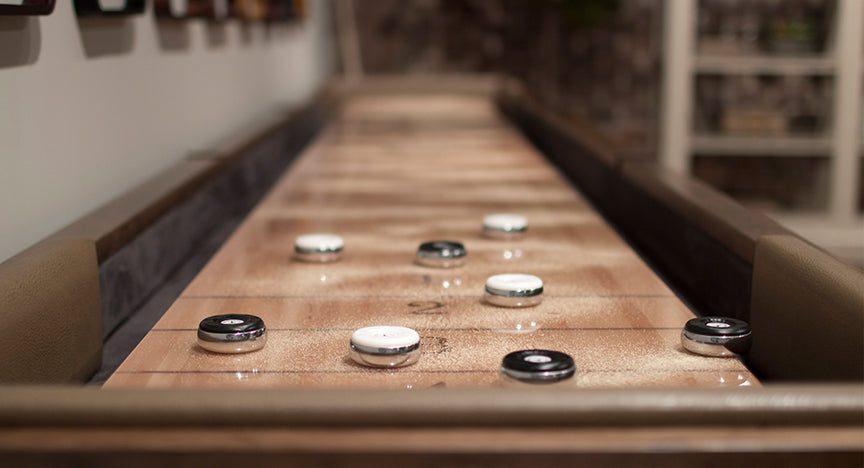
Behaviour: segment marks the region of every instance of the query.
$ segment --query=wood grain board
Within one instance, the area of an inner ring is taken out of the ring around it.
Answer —
[[[738,359],[698,357],[680,348],[680,329],[693,314],[566,180],[480,95],[358,95],[346,101],[333,125],[296,161],[107,383],[105,387],[344,387],[409,388],[507,385],[498,374],[502,356],[512,351],[537,347],[570,353],[577,365],[577,377],[553,385],[565,387],[688,386],[759,385]],[[421,362],[406,368],[384,370],[362,367],[348,359],[348,341],[355,328],[377,324],[414,327],[424,340]],[[208,315],[245,312],[263,317],[268,329],[268,343],[262,351],[239,355],[218,355],[195,345],[197,323]],[[544,279],[544,303],[532,308],[511,309],[492,306],[482,300],[485,278],[498,273],[529,273]],[[299,235],[318,232],[337,233],[346,241],[342,260],[328,264],[306,264],[293,259],[293,241]],[[457,240],[468,249],[468,263],[457,269],[431,269],[413,263],[417,245],[428,240]],[[530,223],[526,238],[512,241],[483,238],[480,225],[483,215],[503,212],[524,214]]]

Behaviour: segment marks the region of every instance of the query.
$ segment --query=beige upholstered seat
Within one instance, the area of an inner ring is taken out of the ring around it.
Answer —
[[[83,383],[97,370],[101,362],[102,336],[98,273],[95,247],[92,239],[51,239],[28,249],[0,265],[0,364],[0,383]]]
[[[792,381],[833,381],[864,380],[864,272],[842,262],[823,251],[792,235],[771,235],[761,237],[757,242],[754,265],[751,312],[753,339],[748,361],[763,378]]]

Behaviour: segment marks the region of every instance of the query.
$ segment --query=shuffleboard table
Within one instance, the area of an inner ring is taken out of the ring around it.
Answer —
[[[437,95],[358,96],[346,102],[337,120],[295,163],[104,386],[109,387],[201,387],[408,388],[490,386],[508,384],[499,371],[504,355],[522,349],[552,349],[572,355],[577,367],[576,377],[554,385],[571,388],[719,386],[759,385],[757,380],[738,359],[699,356],[681,348],[681,326],[695,315],[558,172],[482,97]],[[422,359],[410,367],[387,369],[367,368],[348,359],[349,339],[355,329],[378,324],[411,327],[422,335]],[[261,351],[230,355],[208,352],[196,344],[197,324],[207,316],[233,313],[260,315],[268,328],[268,343]],[[511,308],[494,306],[483,300],[484,284],[488,276],[507,273],[535,274],[544,281],[544,301],[535,307]],[[345,241],[341,260],[317,264],[295,259],[294,238],[308,233],[336,233]],[[414,261],[418,244],[436,240],[461,241],[468,252],[466,265],[455,268],[429,268]],[[484,237],[481,219],[491,213],[521,213],[530,221],[526,237],[514,241]]]
[[[211,465],[376,466],[402,464],[413,466],[641,466],[755,464],[798,466],[861,463],[864,452],[864,393],[857,383],[786,385],[761,380],[741,359],[699,356],[681,348],[683,324],[703,311],[689,305],[605,219],[594,197],[591,201],[562,174],[497,110],[489,95],[460,92],[363,92],[346,95],[325,131],[305,149],[102,388],[3,387],[0,402],[0,452],[6,461],[31,465],[84,464],[95,466]],[[422,344],[419,362],[407,367],[375,368],[359,365],[349,357],[349,341],[355,329],[377,325],[411,327],[419,333]],[[242,354],[218,354],[197,345],[197,327],[204,317],[220,314],[253,314],[264,319],[268,336],[264,349]],[[576,376],[553,383],[533,384],[502,377],[501,362],[508,352],[546,348],[573,356]],[[498,307],[483,299],[488,276],[523,272],[543,279],[543,302],[531,307]],[[310,233],[335,233],[345,240],[340,260],[329,263],[301,262],[294,253],[295,238]],[[419,244],[437,240],[460,241],[468,251],[464,266],[432,269],[415,261]],[[528,230],[522,239],[502,240],[483,236],[482,217],[495,213],[518,213],[528,218]],[[608,191],[595,166],[587,165],[577,179]],[[736,282],[717,285],[734,293]],[[729,251],[752,254],[747,246]],[[551,138],[559,150],[568,146]]]

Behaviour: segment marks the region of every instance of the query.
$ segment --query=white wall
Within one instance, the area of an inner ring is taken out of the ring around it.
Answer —
[[[325,0],[307,0],[308,15],[304,23],[285,26],[244,25],[235,19],[221,25],[198,20],[178,22],[156,21],[149,5],[146,14],[120,19],[76,19],[71,0],[58,0],[54,13],[44,17],[0,17],[0,262],[8,258],[184,157],[191,151],[200,150],[237,127],[279,105],[299,102],[313,95],[334,69],[329,3]]]

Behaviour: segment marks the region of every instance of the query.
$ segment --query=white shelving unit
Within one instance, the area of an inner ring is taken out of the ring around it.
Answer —
[[[790,212],[767,213],[789,228],[830,250],[864,249],[864,219],[858,211],[859,174],[862,152],[862,101],[864,42],[864,0],[836,0],[835,17],[826,53],[816,55],[786,56],[750,54],[732,55],[701,54],[697,52],[697,18],[698,0],[666,0],[664,7],[662,127],[659,144],[660,161],[667,169],[690,174],[693,159],[708,154],[715,156],[768,156],[789,157],[822,155],[829,160],[830,178],[827,209],[823,212],[806,214]],[[833,77],[834,101],[831,111],[830,128],[825,135],[807,136],[779,136],[757,137],[695,133],[692,127],[696,78],[702,74],[733,76],[738,75],[792,75]]]
[[[794,75],[819,75],[830,76],[834,74],[836,66],[833,57],[816,56],[794,57],[786,57],[751,55],[734,56],[726,55],[695,55],[694,60],[694,70],[698,73],[729,74],[771,74]]]
[[[761,156],[767,154],[776,154],[784,156],[811,156],[815,154],[828,154],[832,151],[833,142],[830,137],[810,136],[759,137],[755,136],[732,136],[708,134],[702,135],[694,133],[690,138],[690,151],[695,158],[702,154],[738,156]]]

